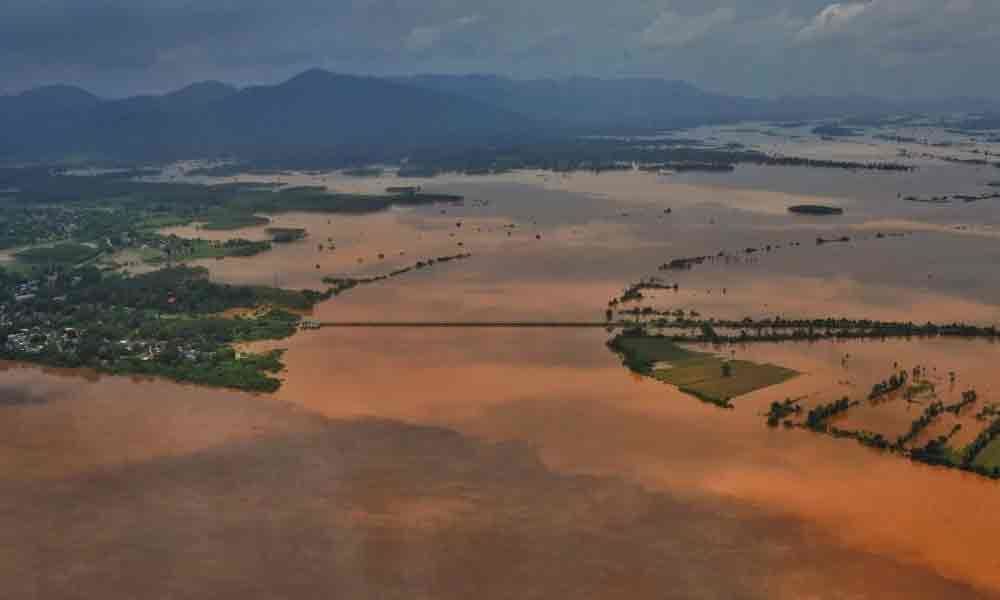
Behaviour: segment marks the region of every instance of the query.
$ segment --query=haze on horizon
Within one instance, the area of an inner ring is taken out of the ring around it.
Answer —
[[[396,75],[420,73],[493,73],[518,78],[585,76],[611,77],[646,76],[685,80],[712,91],[755,96],[852,94],[898,98],[982,97],[1000,99],[1000,80],[990,76],[1000,51],[1000,4],[994,0],[879,0],[832,2],[828,0],[624,0],[611,4],[589,0],[432,0],[409,4],[391,0],[286,0],[282,2],[215,0],[8,0],[0,13],[0,93],[13,93],[43,84],[73,83],[105,97],[164,92],[198,80],[217,79],[236,84],[276,82],[312,66],[349,73]]]

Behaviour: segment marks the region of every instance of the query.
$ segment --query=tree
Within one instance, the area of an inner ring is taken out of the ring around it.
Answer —
[[[728,362],[724,362],[721,368],[722,372],[722,376],[726,378],[732,377],[733,372],[732,365]]]

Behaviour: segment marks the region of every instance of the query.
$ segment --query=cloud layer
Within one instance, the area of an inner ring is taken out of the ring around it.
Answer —
[[[6,0],[0,20],[0,92],[56,81],[77,83],[106,95],[165,90],[198,79],[217,78],[237,83],[274,81],[311,66],[354,72],[397,74],[420,72],[490,72],[522,77],[587,75],[606,76],[652,76],[687,80],[715,90],[756,95],[849,93],[896,96],[974,95],[1000,97],[1000,81],[993,74],[1000,55],[1000,3],[995,0],[689,0],[425,0],[416,3],[398,0],[89,0]]]

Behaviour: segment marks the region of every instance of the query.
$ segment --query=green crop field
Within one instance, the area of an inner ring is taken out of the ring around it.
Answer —
[[[746,361],[726,361],[720,358],[710,358],[684,362],[674,367],[656,370],[653,375],[658,379],[677,386],[683,391],[717,404],[728,405],[731,399],[789,380],[798,374],[794,371],[770,364],[759,364]],[[728,364],[731,371],[727,377],[723,372],[723,364]]]
[[[637,372],[678,387],[681,391],[718,405],[728,407],[731,399],[786,381],[796,376],[797,372],[775,365],[754,363],[747,361],[730,361],[711,354],[685,349],[666,337],[628,334],[622,334],[612,340],[608,345],[621,355],[627,367]]]
[[[257,226],[266,225],[271,222],[268,218],[251,214],[229,213],[221,213],[210,216],[210,218],[202,227],[207,230],[231,230]]]

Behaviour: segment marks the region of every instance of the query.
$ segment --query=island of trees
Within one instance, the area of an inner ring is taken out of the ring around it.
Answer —
[[[789,212],[796,214],[819,216],[840,215],[844,214],[844,210],[842,208],[838,207],[819,205],[795,205],[788,208]]]

